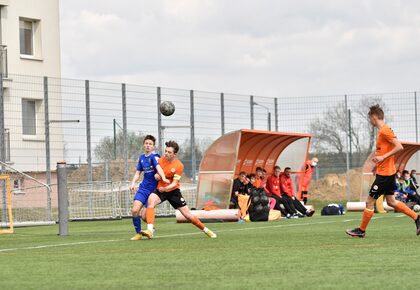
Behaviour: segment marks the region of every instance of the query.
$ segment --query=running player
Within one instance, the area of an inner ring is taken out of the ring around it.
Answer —
[[[162,178],[163,182],[170,183],[168,179],[166,179],[162,169],[158,162],[160,156],[154,152],[155,141],[155,137],[151,135],[147,135],[143,140],[144,154],[140,155],[138,162],[137,169],[131,184],[130,189],[133,193],[137,185],[136,184],[139,179],[142,171],[144,173],[144,177],[135,195],[132,210],[132,219],[136,234],[130,240],[139,240],[142,238],[141,231],[141,220],[139,214],[143,206],[147,206],[147,200],[151,193],[156,189],[157,183],[155,176],[157,172]]]
[[[169,141],[164,144],[166,145],[165,152],[165,156],[159,159],[159,163],[162,168],[165,175],[170,181],[169,185],[164,183],[161,179],[159,175],[154,175],[159,182],[156,191],[150,195],[146,211],[147,229],[141,232],[142,235],[150,239],[153,237],[154,223],[155,216],[154,207],[166,200],[170,203],[172,207],[179,210],[184,217],[201,230],[210,238],[217,238],[216,234],[203,225],[203,223],[195,216],[189,210],[185,200],[181,194],[179,182],[185,166],[177,158],[177,154],[179,150],[179,145],[174,141]]]
[[[415,234],[420,235],[420,221],[419,216],[402,202],[396,201],[394,196],[395,186],[395,173],[396,175],[395,159],[394,155],[403,150],[403,147],[392,130],[384,121],[384,113],[379,105],[371,106],[368,114],[371,124],[379,129],[376,145],[376,154],[372,161],[376,163],[376,178],[372,186],[366,203],[366,207],[364,211],[361,224],[359,227],[352,230],[347,230],[346,233],[351,236],[360,237],[365,237],[365,231],[374,213],[374,206],[375,202],[381,195],[385,195],[386,201],[388,205],[412,218],[415,222],[417,230]]]

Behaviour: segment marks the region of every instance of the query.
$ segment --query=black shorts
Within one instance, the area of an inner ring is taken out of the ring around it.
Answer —
[[[168,201],[174,209],[178,209],[179,208],[187,205],[187,204],[181,193],[180,189],[175,189],[175,190],[168,192],[159,192],[157,189],[155,192],[156,196],[157,194],[161,201],[161,202]]]
[[[395,174],[390,176],[386,176],[376,175],[376,176],[375,180],[371,187],[369,195],[375,199],[377,199],[382,195],[393,195],[396,189],[396,187]]]

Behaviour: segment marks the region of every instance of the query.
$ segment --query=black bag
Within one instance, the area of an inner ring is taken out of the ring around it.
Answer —
[[[321,212],[321,216],[342,215],[344,214],[344,209],[339,205],[331,204],[329,205],[324,207]]]
[[[249,216],[251,221],[268,221],[269,213],[270,209],[269,204],[269,200],[268,195],[264,189],[260,188],[253,188],[250,193],[250,197],[251,203],[248,212],[249,212]]]

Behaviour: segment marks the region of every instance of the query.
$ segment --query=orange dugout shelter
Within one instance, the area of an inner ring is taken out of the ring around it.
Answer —
[[[197,210],[209,206],[215,208],[224,209],[228,208],[234,179],[241,171],[245,171],[247,174],[254,173],[257,167],[261,167],[265,169],[268,175],[272,173],[274,166],[279,165],[283,170],[286,166],[291,168],[296,193],[300,194],[301,183],[303,179],[305,163],[308,157],[309,148],[312,135],[308,134],[290,133],[264,131],[243,129],[225,134],[212,143],[204,154],[201,162],[199,172],[196,205]]]

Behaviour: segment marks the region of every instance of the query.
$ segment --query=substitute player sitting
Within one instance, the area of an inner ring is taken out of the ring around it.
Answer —
[[[352,230],[347,230],[346,233],[351,236],[364,237],[366,229],[374,213],[374,205],[376,201],[381,195],[385,195],[387,204],[396,209],[396,211],[401,212],[412,218],[415,222],[416,226],[416,234],[420,236],[420,221],[419,216],[402,202],[396,200],[394,196],[395,188],[395,173],[396,175],[395,159],[394,155],[403,150],[403,147],[392,130],[384,121],[384,113],[379,105],[371,106],[368,115],[372,125],[379,129],[376,144],[376,154],[372,161],[376,163],[376,177],[371,189],[366,203],[366,207],[364,211],[361,224],[359,227]]]
[[[135,195],[132,210],[132,219],[136,234],[130,240],[139,240],[142,238],[141,231],[141,220],[139,214],[143,206],[147,206],[147,201],[151,193],[156,189],[157,183],[155,176],[157,172],[162,178],[163,182],[170,183],[168,179],[166,179],[163,171],[158,162],[160,156],[154,152],[155,141],[155,137],[151,135],[147,135],[143,141],[144,153],[140,155],[138,162],[137,169],[131,184],[130,189],[133,193],[137,185],[136,184],[139,179],[142,171],[144,173],[144,177]]]
[[[170,203],[172,207],[179,210],[184,217],[201,230],[210,238],[217,238],[216,234],[203,225],[203,223],[195,216],[189,210],[185,200],[181,194],[179,182],[181,178],[184,169],[184,165],[177,158],[177,154],[179,150],[179,145],[174,141],[169,141],[164,144],[166,145],[165,152],[165,156],[159,159],[159,163],[162,168],[165,175],[170,181],[169,185],[164,183],[161,179],[159,175],[154,175],[159,182],[156,191],[150,195],[146,211],[147,229],[141,232],[142,235],[150,239],[153,237],[154,224],[155,214],[154,207],[166,200]]]

